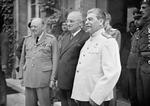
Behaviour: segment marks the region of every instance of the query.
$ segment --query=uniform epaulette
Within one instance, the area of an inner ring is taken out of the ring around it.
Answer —
[[[55,38],[55,36],[51,34],[46,33],[47,38],[48,37]]]
[[[23,38],[27,38],[32,36],[30,35],[26,35],[28,36],[24,36]]]
[[[108,39],[113,37],[111,35],[106,33],[102,33],[102,36],[106,37]]]

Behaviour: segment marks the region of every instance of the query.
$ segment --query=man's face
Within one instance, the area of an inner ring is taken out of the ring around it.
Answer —
[[[35,34],[33,35],[38,36],[42,33],[43,29],[43,25],[41,21],[37,20],[33,20],[31,24],[31,30],[32,34]]]
[[[142,17],[146,18],[145,17],[147,18],[148,17],[150,17],[150,6],[147,4],[142,4],[141,7],[140,11],[142,15]]]
[[[80,29],[81,24],[81,20],[78,18],[77,14],[71,14],[73,13],[69,14],[67,18],[67,22],[68,30],[72,32],[76,32],[79,28]]]
[[[88,32],[92,34],[96,32],[100,27],[102,25],[102,21],[101,20],[103,19],[100,19],[98,20],[96,15],[92,13],[89,13],[86,18],[85,27],[86,25],[86,32]]]
[[[132,23],[129,25],[129,29],[131,33],[134,33],[136,31],[136,27],[134,23]]]

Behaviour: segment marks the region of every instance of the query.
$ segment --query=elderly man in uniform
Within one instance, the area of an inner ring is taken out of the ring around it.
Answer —
[[[139,60],[137,74],[137,92],[139,104],[141,106],[150,106],[150,95],[149,91],[150,87],[150,0],[143,0],[141,4],[141,8],[140,11],[142,15],[141,20],[140,18],[142,27],[139,33],[138,45],[139,53]]]
[[[68,31],[69,29],[70,33],[69,35],[65,35],[62,41],[62,44],[60,54],[58,66],[58,73],[56,78],[58,79],[58,85],[60,93],[61,103],[62,106],[76,106],[76,103],[71,99],[71,95],[72,91],[73,83],[76,67],[78,60],[80,52],[81,49],[87,39],[88,39],[89,35],[83,30],[82,31],[83,24],[83,20],[81,12],[77,11],[73,11],[68,15],[67,19]]]
[[[28,106],[38,106],[37,102],[38,103],[39,101],[40,106],[50,106],[50,91],[49,87],[52,87],[54,83],[54,78],[56,70],[57,64],[57,42],[56,38],[52,35],[48,34],[44,31],[44,23],[42,19],[40,18],[34,18],[31,23],[31,33],[32,35],[26,37],[24,41],[23,48],[21,56],[20,65],[20,72],[22,72],[25,89],[25,105]]]
[[[119,53],[119,47],[116,41],[111,35],[107,35],[104,28],[105,19],[106,17],[104,13],[101,9],[97,8],[93,8],[87,12],[86,22],[85,24],[87,28],[87,32],[91,34],[89,39],[87,40],[85,44],[81,50],[77,66],[76,71],[73,88],[71,98],[76,99],[74,100],[78,101],[78,106],[97,106],[101,105],[105,101],[110,101],[113,97],[113,89],[115,86],[118,80],[121,70],[120,60]]]

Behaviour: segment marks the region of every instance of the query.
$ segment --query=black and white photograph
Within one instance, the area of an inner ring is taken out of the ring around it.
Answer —
[[[149,94],[150,86],[150,0],[0,0],[0,106],[150,106],[150,92]]]

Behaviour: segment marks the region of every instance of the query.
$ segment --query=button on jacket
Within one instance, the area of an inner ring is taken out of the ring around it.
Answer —
[[[115,86],[118,80],[121,70],[120,60],[119,53],[119,49],[118,45],[116,41],[111,35],[109,36],[105,35],[104,33],[105,33],[103,29],[102,29],[93,34],[86,42],[81,51],[77,66],[76,71],[72,93],[72,98],[76,100],[83,101],[89,101],[89,97],[90,98],[96,103],[99,105],[102,104],[103,101],[105,101],[109,100],[113,98],[113,89]]]
[[[55,67],[52,61],[56,61],[57,57],[57,41],[55,37],[49,34],[45,33],[44,33],[38,42],[37,44],[36,41],[32,36],[30,36],[26,37],[24,42],[21,56],[20,67],[20,77],[23,77],[24,79],[24,85],[27,87],[35,88],[40,87],[44,87],[49,86],[49,81],[54,78],[56,69],[54,69]]]

